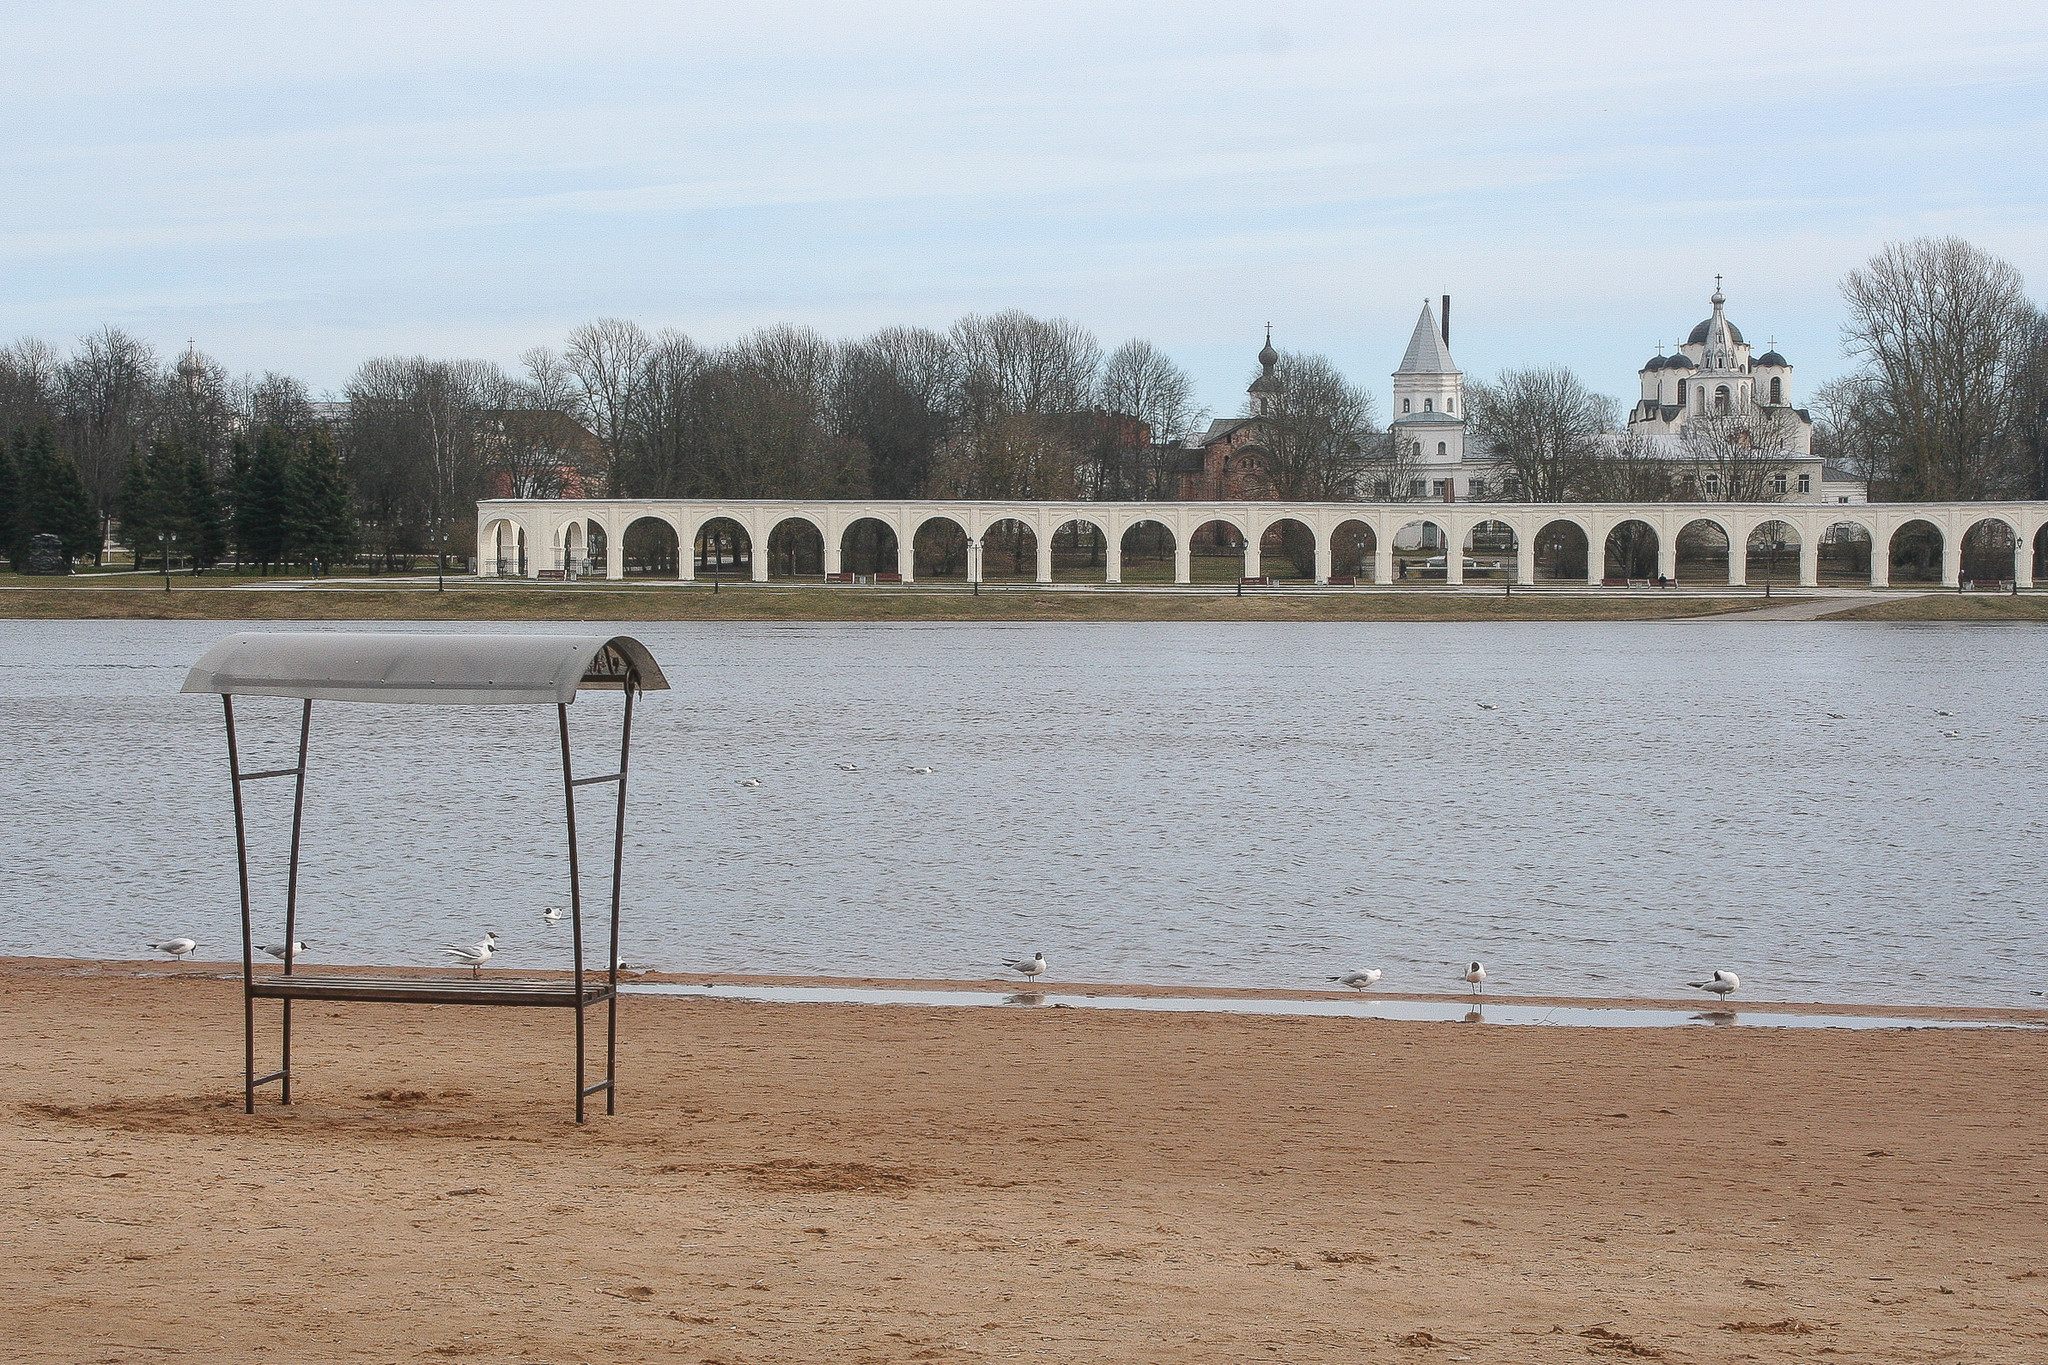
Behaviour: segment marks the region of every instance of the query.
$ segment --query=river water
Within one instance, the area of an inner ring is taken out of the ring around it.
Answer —
[[[1383,967],[1388,990],[1457,990],[1464,961],[1485,959],[1497,994],[1661,995],[1718,967],[1742,973],[1745,998],[2030,1005],[2047,982],[2048,631],[2031,628],[1693,622],[1592,624],[651,625],[615,627],[648,643],[676,686],[638,708],[622,942],[627,960],[672,970],[949,978],[996,975],[1003,957],[1045,951],[1052,980],[1298,987],[1360,965]],[[177,693],[186,669],[229,624],[0,621],[0,769],[8,795],[0,953],[134,958],[145,940],[190,934],[207,961],[239,955],[232,834],[218,699]],[[564,965],[569,933],[539,913],[567,896],[553,709],[406,707],[316,704],[300,928],[314,963],[433,963],[438,945],[500,934],[495,970]],[[251,785],[262,938],[280,939],[289,781]],[[252,698],[237,704],[249,766],[289,765],[296,703]],[[607,772],[618,698],[591,693],[572,708],[582,773]],[[608,873],[607,787],[584,796],[586,866]]]

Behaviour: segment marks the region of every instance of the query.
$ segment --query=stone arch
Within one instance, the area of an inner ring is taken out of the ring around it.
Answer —
[[[1353,577],[1361,581],[1373,580],[1376,576],[1376,554],[1379,543],[1378,531],[1365,519],[1351,518],[1339,522],[1330,532],[1330,572],[1332,577]]]
[[[586,571],[593,576],[602,576],[608,573],[610,548],[607,530],[603,522],[596,519],[591,519],[586,522],[585,542]]]
[[[1836,516],[1817,533],[1817,578],[1822,585],[1865,584],[1871,582],[1873,534],[1871,526],[1861,518]]]
[[[2036,585],[2048,579],[2048,521],[2044,521],[2036,530],[2032,538],[2033,552],[2033,575]]]
[[[861,516],[849,522],[840,533],[842,567],[846,572],[863,575],[900,573],[899,564],[902,559],[896,527],[886,519],[874,516]]]
[[[1172,582],[1176,580],[1179,540],[1170,525],[1161,518],[1141,516],[1133,519],[1124,527],[1119,540],[1121,574],[1124,581]]]
[[[588,571],[584,522],[579,518],[564,523],[559,529],[559,543],[555,551],[556,567],[576,576],[585,576]]]
[[[692,538],[692,559],[696,576],[711,576],[715,578],[752,577],[754,549],[752,534],[742,521],[730,516],[713,515],[700,522]]]
[[[796,513],[782,517],[770,527],[767,538],[767,569],[769,578],[818,578],[824,573],[825,545],[824,528],[818,520],[806,514]]]
[[[1243,574],[1244,556],[1251,541],[1245,529],[1235,518],[1224,516],[1206,520],[1191,530],[1188,537],[1191,582],[1234,582]]]
[[[1106,582],[1108,578],[1108,556],[1111,532],[1102,521],[1087,515],[1062,516],[1054,527],[1050,540],[1054,580],[1096,582]]]
[[[1895,526],[1886,540],[1887,580],[1892,583],[1940,583],[1943,578],[1943,558],[1946,547],[1946,538],[1938,526],[1925,518],[1912,518]]]
[[[2003,515],[1977,518],[1963,530],[1960,540],[1960,575],[1962,579],[1982,583],[2003,583],[2015,580],[2017,564],[2016,548],[2021,534],[2015,524]]]
[[[1261,575],[1276,578],[1292,578],[1315,582],[1320,540],[1312,526],[1300,518],[1282,516],[1269,521],[1259,535],[1259,567]]]
[[[1582,583],[1586,581],[1592,539],[1585,525],[1574,517],[1551,518],[1543,523],[1531,538],[1535,579],[1539,581],[1569,581]]]
[[[1397,582],[1446,581],[1448,574],[1448,536],[1442,524],[1431,518],[1415,518],[1397,527],[1389,537],[1394,556],[1393,577]]]
[[[981,565],[983,581],[1006,578],[1030,581],[1037,578],[1038,531],[1023,519],[1006,517],[991,521],[983,528]]]
[[[1674,535],[1675,576],[1680,582],[1703,581],[1726,581],[1731,567],[1731,549],[1735,540],[1727,523],[1717,516],[1696,516],[1687,520]]]
[[[523,576],[524,572],[520,550],[521,533],[514,522],[506,518],[494,518],[487,523],[479,543],[478,554],[481,569],[488,569],[489,575],[505,577]]]
[[[910,574],[913,579],[940,578],[967,579],[970,566],[970,540],[964,524],[957,518],[943,514],[933,514],[916,521],[911,534],[912,564]]]
[[[1500,519],[1490,518],[1475,522],[1465,535],[1460,551],[1471,561],[1463,570],[1465,577],[1497,580],[1509,578],[1516,570],[1520,539],[1512,525]]]
[[[1745,541],[1745,582],[1779,584],[1798,581],[1804,537],[1796,525],[1785,518],[1766,518],[1751,527]]]
[[[675,578],[681,577],[680,534],[674,523],[667,517],[650,513],[632,519],[621,535],[621,559],[624,576]]]

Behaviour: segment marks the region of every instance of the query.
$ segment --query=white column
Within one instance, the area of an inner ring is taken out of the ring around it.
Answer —
[[[1658,552],[1658,574],[1668,580],[1675,579],[1677,567],[1677,531],[1667,528],[1659,531]]]
[[[1315,551],[1315,582],[1319,584],[1327,584],[1331,576],[1332,566],[1331,532],[1324,531],[1318,534],[1318,539]]]
[[[1818,535],[1809,531],[1803,535],[1799,545],[1799,585],[1803,587],[1818,587],[1818,560],[1819,552]]]
[[[1105,582],[1109,584],[1120,584],[1122,579],[1121,537],[1106,530],[1102,532],[1105,544]]]
[[[1746,586],[1748,542],[1748,533],[1738,528],[1729,531],[1728,536],[1729,551],[1728,556],[1728,586]]]
[[[1463,519],[1455,514],[1444,515],[1440,524],[1444,532],[1446,543],[1445,581],[1447,586],[1458,586],[1463,584],[1463,544],[1464,534]]]
[[[827,515],[823,540],[823,572],[827,574],[835,574],[843,572],[842,563],[842,529],[838,525],[837,520]]]
[[[2014,561],[2014,580],[2017,587],[2029,590],[2035,586],[2033,573],[2034,557],[2033,537],[2016,535]]]
[[[1872,517],[1873,529],[1871,534],[1870,585],[1874,588],[1889,587],[1889,565],[1893,527],[1886,525],[1884,521]]]
[[[606,576],[609,581],[622,580],[624,576],[623,531],[615,524],[616,518],[606,517],[603,521],[606,538]]]
[[[1964,534],[1960,532],[1944,528],[1942,532],[1942,586],[1953,588],[1959,587]]]
[[[1385,585],[1394,581],[1393,530],[1389,530],[1382,535],[1379,527],[1375,527],[1374,558],[1374,578],[1376,585]]]
[[[1587,531],[1588,550],[1587,561],[1587,586],[1599,586],[1605,576],[1605,561],[1606,542],[1612,528],[1599,528]]]
[[[695,581],[695,536],[686,539],[680,528],[675,528],[678,541],[678,581]]]
[[[1518,529],[1516,545],[1517,554],[1516,579],[1518,585],[1529,586],[1535,584],[1536,568],[1535,532],[1524,533]]]
[[[1053,579],[1052,534],[1041,527],[1036,538],[1036,556],[1037,562],[1036,581],[1041,584],[1050,584]]]
[[[1188,543],[1188,533],[1183,531],[1177,535],[1175,546],[1175,584],[1186,585],[1191,583],[1191,549]]]
[[[1244,551],[1244,566],[1241,574],[1246,578],[1256,578],[1261,576],[1260,543],[1261,535],[1256,531],[1246,537]]]

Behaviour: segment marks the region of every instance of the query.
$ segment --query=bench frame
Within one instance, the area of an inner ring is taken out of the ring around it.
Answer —
[[[618,771],[603,776],[575,778],[572,767],[567,702],[556,702],[566,816],[574,954],[572,981],[432,977],[310,976],[296,973],[289,952],[280,972],[258,977],[254,965],[251,891],[243,793],[244,783],[291,776],[295,786],[286,895],[285,945],[296,944],[296,904],[313,698],[302,700],[296,766],[248,773],[241,770],[232,694],[222,691],[232,793],[241,908],[245,1041],[244,1113],[254,1114],[256,1088],[277,1081],[281,1103],[291,1104],[292,1004],[294,1000],[515,1006],[568,1008],[575,1013],[576,1080],[575,1119],[585,1122],[587,1097],[603,1091],[608,1115],[616,1113],[616,1064],[620,898],[633,703],[642,683],[638,669],[626,663]],[[607,969],[601,981],[586,973],[576,806],[577,789],[607,783],[617,784]],[[281,1047],[279,1068],[257,1076],[255,1001],[275,998],[281,1004]],[[586,1085],[586,1011],[600,1004],[606,1007],[604,1080]]]

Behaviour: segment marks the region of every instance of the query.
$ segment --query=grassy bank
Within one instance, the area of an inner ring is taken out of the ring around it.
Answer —
[[[1961,594],[1949,591],[1893,601],[1876,602],[1832,614],[1826,619],[1840,621],[2048,622],[2048,596],[2025,595]]]
[[[74,587],[0,592],[0,617],[23,619],[409,620],[566,621],[570,620],[1009,621],[1270,621],[1652,620],[1716,615],[1760,605],[1752,599],[1575,597],[1562,595],[1470,596],[1446,593],[1308,593],[1242,597],[1059,591],[968,594],[957,591],[878,590],[795,587],[696,588],[619,590],[588,587],[463,587],[440,593],[430,590],[175,590],[171,593]]]

